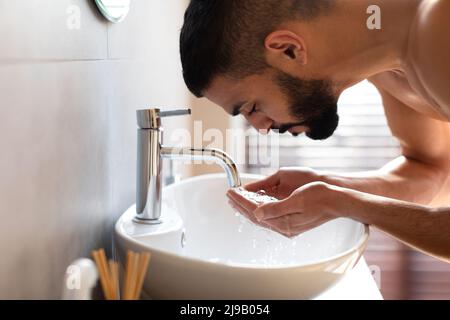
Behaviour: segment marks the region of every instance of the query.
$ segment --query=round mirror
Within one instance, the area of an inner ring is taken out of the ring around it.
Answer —
[[[130,0],[95,0],[95,4],[96,3],[101,13],[110,21],[114,23],[117,23],[123,20],[127,15],[130,9]]]

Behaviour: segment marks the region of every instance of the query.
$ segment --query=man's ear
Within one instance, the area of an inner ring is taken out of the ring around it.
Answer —
[[[265,42],[266,55],[268,63],[273,66],[281,66],[278,64],[283,64],[287,61],[293,62],[302,65],[307,65],[307,53],[304,40],[299,36],[293,32],[286,30],[278,30],[271,33],[266,37]]]

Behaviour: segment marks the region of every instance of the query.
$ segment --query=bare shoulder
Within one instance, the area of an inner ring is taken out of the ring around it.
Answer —
[[[429,45],[429,49],[440,49],[439,51],[450,49],[450,18],[449,20],[450,12],[450,1],[446,0],[424,0],[419,7],[415,23],[413,25],[411,32],[413,46],[415,44],[426,51],[427,47],[421,46],[421,44],[425,44]],[[432,52],[437,55],[438,55],[438,52]]]
[[[410,43],[408,53],[408,58],[417,76],[423,87],[431,98],[441,107],[446,114],[450,114],[450,92],[449,88],[450,80],[450,0],[424,0],[418,10],[416,20],[411,29]]]

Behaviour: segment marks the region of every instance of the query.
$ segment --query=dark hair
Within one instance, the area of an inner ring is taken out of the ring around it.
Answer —
[[[311,20],[328,9],[334,0],[191,0],[185,13],[184,22],[180,37],[180,52],[184,79],[191,92],[199,98],[215,76],[225,74],[238,79],[263,72],[268,66],[264,56],[264,38],[284,21],[291,19]]]

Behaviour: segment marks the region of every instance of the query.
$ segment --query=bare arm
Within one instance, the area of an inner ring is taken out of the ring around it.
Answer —
[[[437,209],[404,201],[392,199],[320,182],[312,182],[295,189],[289,196],[279,201],[270,202],[265,204],[258,204],[238,193],[233,190],[229,190],[228,195],[234,207],[254,222],[270,228],[288,237],[292,237],[339,217],[347,217],[376,227],[414,248],[437,258],[450,262],[450,207]],[[268,179],[277,180],[277,176],[273,176]],[[283,179],[279,174],[278,178]]]
[[[389,126],[393,134],[400,142],[402,150],[402,156],[394,160],[379,170],[352,174],[339,174],[323,173],[321,180],[328,183],[365,192],[396,199],[429,205],[439,205],[450,204],[450,185],[448,180],[450,169],[450,124],[424,116],[403,104],[388,93],[381,90],[382,97]]]
[[[337,216],[345,216],[376,227],[401,241],[406,244],[418,250],[442,260],[450,263],[450,207],[437,209],[402,201],[382,197],[347,189],[345,190],[341,189],[334,192],[332,203],[328,209]]]

